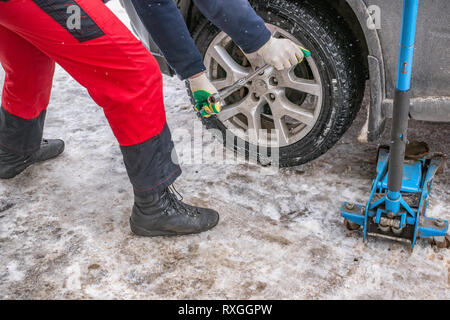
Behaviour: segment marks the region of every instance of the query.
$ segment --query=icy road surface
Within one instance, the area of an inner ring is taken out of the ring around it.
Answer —
[[[338,299],[450,299],[450,251],[434,249],[428,241],[420,240],[412,253],[407,245],[373,238],[363,244],[360,232],[350,233],[344,227],[338,208],[341,202],[347,200],[363,202],[367,197],[375,170],[376,144],[360,144],[355,140],[364,121],[364,109],[344,138],[326,155],[305,166],[283,170],[272,176],[262,175],[258,166],[250,165],[183,164],[184,175],[175,184],[189,203],[213,206],[221,213],[221,221],[216,228],[204,234],[175,238],[137,238],[130,233],[128,222],[133,198],[118,146],[100,109],[92,101],[85,90],[59,68],[56,73],[52,98],[48,114],[45,136],[63,138],[67,145],[65,153],[58,159],[32,167],[15,179],[0,182],[0,298],[55,299],[80,298],[130,299],[210,299],[214,298],[237,299]],[[189,104],[182,81],[165,77],[164,81],[168,121],[172,129],[185,128],[191,133],[199,122]],[[428,141],[433,151],[449,152],[450,148],[450,125],[412,122],[409,138]],[[450,173],[436,177],[429,215],[450,219]],[[110,4],[118,15],[125,19],[123,11],[115,1]],[[177,151],[182,152],[190,147],[177,138]]]

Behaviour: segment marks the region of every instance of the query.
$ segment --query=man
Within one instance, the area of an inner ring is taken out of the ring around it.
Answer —
[[[181,235],[206,231],[217,225],[219,218],[218,213],[212,210],[189,206],[178,199],[170,186],[181,173],[180,167],[172,161],[173,143],[166,122],[162,90],[162,77],[156,61],[145,48],[100,0],[0,0],[0,60],[6,73],[0,112],[0,178],[6,179],[13,178],[34,163],[54,158],[64,151],[64,142],[60,140],[41,140],[46,111],[50,95],[55,62],[59,64],[81,84],[85,87],[97,104],[101,106],[120,145],[127,171],[134,190],[135,199],[130,220],[132,232],[142,236]]]
[[[0,113],[0,179],[13,178],[34,163],[54,158],[64,151],[64,143],[60,140],[41,140],[46,111],[49,100],[55,62],[59,64],[81,84],[85,87],[97,104],[101,106],[120,145],[127,171],[133,187],[135,200],[130,221],[132,232],[142,236],[165,236],[197,233],[211,229],[219,222],[218,213],[213,210],[189,206],[177,198],[171,185],[181,173],[180,167],[172,161],[173,144],[165,116],[162,91],[162,77],[156,61],[142,45],[100,0],[0,0],[0,60],[6,73]],[[276,50],[271,39],[260,50],[267,62],[280,63],[278,67],[287,67],[288,63],[281,58],[283,50]],[[204,90],[214,90],[203,74],[191,82],[195,93]],[[166,18],[181,16],[175,6],[164,14],[154,17],[157,24],[164,24]],[[73,24],[72,15],[78,12],[81,18],[79,26]],[[186,68],[186,75],[190,77],[195,74],[194,68]],[[249,11],[255,21],[259,21],[259,17]],[[296,57],[300,59],[301,51]],[[195,89],[195,81],[199,89]]]
[[[189,79],[190,84],[196,104],[197,111],[204,109],[202,115],[207,117],[222,110],[220,105],[211,105],[206,101],[211,94],[217,93],[217,90],[207,77],[204,71],[206,70],[200,53],[196,47],[182,16],[173,0],[131,0],[141,20],[171,66],[183,80]],[[247,0],[193,0],[194,3],[203,14],[218,27],[229,35],[240,48],[247,54],[256,53],[267,63],[280,70],[292,67],[302,61],[304,56],[299,46],[289,39],[279,39],[271,37],[271,33],[266,27],[262,18],[257,15]]]

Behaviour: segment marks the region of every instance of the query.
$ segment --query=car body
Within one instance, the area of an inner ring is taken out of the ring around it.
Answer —
[[[370,99],[368,141],[375,141],[384,130],[386,118],[391,117],[395,85],[396,69],[401,24],[402,0],[315,0],[319,2],[325,2],[336,10],[346,20],[354,35],[361,44],[364,61],[366,65],[366,78],[370,80]],[[413,83],[410,115],[412,119],[443,122],[450,122],[450,23],[448,17],[450,10],[450,0],[429,0],[420,2],[413,73]],[[129,15],[134,29],[138,36],[151,51],[157,59],[163,73],[173,76],[174,74],[138,18],[130,1],[122,1]],[[195,8],[191,0],[176,0],[177,5],[185,19],[189,29],[193,31],[200,14]]]

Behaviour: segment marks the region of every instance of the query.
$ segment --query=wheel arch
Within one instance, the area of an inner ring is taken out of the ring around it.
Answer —
[[[369,28],[367,23],[371,18],[368,8],[362,0],[344,0],[353,13],[356,19],[364,37],[360,42],[364,44],[367,51],[367,61],[368,78],[370,81],[370,105],[368,117],[368,128],[367,137],[369,141],[374,141],[378,139],[384,131],[386,122],[386,112],[382,104],[386,97],[386,80],[383,54],[380,37],[376,28]],[[330,3],[335,1],[326,0]],[[344,1],[341,0],[337,3]]]
[[[366,79],[370,80],[370,100],[368,128],[367,137],[369,141],[377,140],[384,130],[386,119],[386,114],[383,105],[386,95],[386,84],[383,53],[380,38],[377,29],[368,27],[368,22],[371,18],[368,7],[363,0],[317,0],[328,6],[332,7],[343,19],[352,32],[354,38],[361,44],[361,54],[363,59]]]

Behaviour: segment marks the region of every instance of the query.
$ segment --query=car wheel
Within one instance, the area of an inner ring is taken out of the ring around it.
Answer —
[[[336,143],[351,124],[360,107],[364,89],[364,81],[361,58],[355,52],[357,45],[340,19],[327,8],[306,2],[270,1],[251,1],[256,11],[265,21],[267,26],[275,37],[291,39],[312,52],[311,56],[295,67],[285,71],[274,70],[260,75],[226,99],[221,112],[216,116],[201,119],[208,129],[213,129],[216,136],[223,141],[225,145],[264,164],[275,159],[271,156],[275,151],[279,158],[276,163],[282,167],[294,166],[306,163],[322,155]],[[219,90],[234,83],[263,64],[255,55],[245,55],[237,45],[224,33],[207,20],[203,20],[194,33],[194,40],[203,55],[209,78]]]

